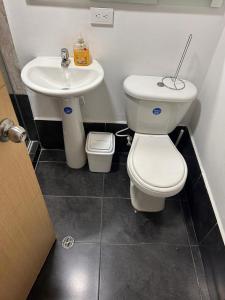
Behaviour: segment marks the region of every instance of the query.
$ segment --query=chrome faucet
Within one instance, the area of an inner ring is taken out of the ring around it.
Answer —
[[[67,48],[62,48],[61,51],[61,59],[62,57],[61,65],[63,68],[67,68],[69,65],[71,61],[69,58],[69,52]]]

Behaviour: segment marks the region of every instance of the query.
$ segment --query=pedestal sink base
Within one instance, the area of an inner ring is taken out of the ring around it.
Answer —
[[[67,163],[69,167],[77,169],[81,168],[85,165],[86,161],[85,144],[85,134],[84,130],[82,117],[80,109],[79,97],[76,97],[68,99],[62,99],[62,117],[63,129],[65,149]]]

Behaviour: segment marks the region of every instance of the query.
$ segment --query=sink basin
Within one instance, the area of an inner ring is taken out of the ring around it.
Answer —
[[[95,60],[88,66],[79,67],[74,65],[73,58],[68,68],[61,68],[61,57],[37,57],[25,65],[21,73],[22,80],[27,87],[36,92],[50,96],[61,97],[61,111],[66,158],[68,166],[72,168],[80,168],[84,166],[86,162],[85,143],[85,134],[83,124],[82,114],[80,108],[80,96],[89,91],[97,87],[102,81],[104,77],[104,72],[100,64]]]
[[[78,96],[83,94],[93,89],[99,85],[102,81],[104,77],[104,72],[100,64],[95,60],[88,66],[81,66],[81,67],[74,65],[72,57],[71,62],[68,68],[61,68],[61,57],[37,57],[24,66],[22,71],[21,76],[24,83],[27,87],[36,92],[51,96],[62,97]]]

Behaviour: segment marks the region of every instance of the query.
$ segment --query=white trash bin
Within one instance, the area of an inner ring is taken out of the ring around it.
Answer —
[[[111,170],[112,158],[115,151],[115,138],[114,134],[106,132],[89,132],[86,143],[86,151],[88,159],[89,169],[92,172],[103,172],[107,173]]]

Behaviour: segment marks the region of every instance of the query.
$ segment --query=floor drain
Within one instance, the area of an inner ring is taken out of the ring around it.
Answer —
[[[73,237],[69,236],[67,236],[63,238],[62,243],[62,247],[66,249],[69,249],[73,247],[74,243],[75,242]]]

